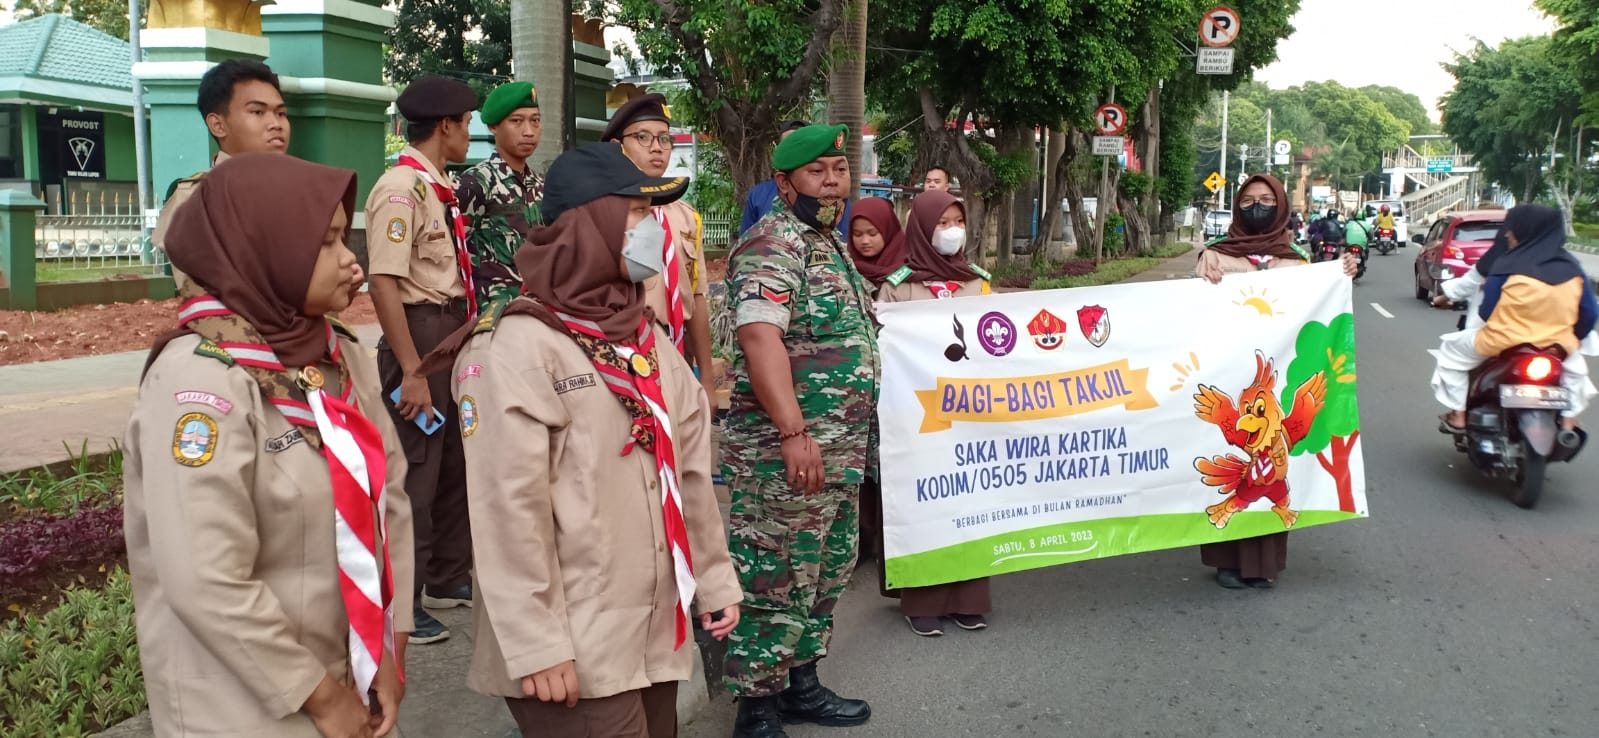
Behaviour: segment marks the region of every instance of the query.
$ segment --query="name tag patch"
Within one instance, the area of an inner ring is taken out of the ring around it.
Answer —
[[[470,377],[480,377],[482,373],[482,364],[468,364],[461,369],[456,378],[457,384]]]
[[[294,428],[279,436],[267,440],[265,450],[269,453],[280,453],[300,443],[305,442],[305,437],[300,429]]]
[[[594,373],[589,373],[561,379],[554,383],[554,387],[557,394],[564,394],[574,390],[592,387],[596,386],[596,379]]]
[[[230,413],[233,408],[233,403],[212,393],[197,391],[181,391],[174,394],[175,401],[179,404],[198,404],[210,407],[225,415]]]

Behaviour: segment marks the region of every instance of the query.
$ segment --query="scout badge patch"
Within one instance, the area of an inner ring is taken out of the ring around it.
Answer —
[[[174,459],[180,465],[191,467],[199,467],[205,465],[213,458],[217,441],[218,429],[215,421],[206,414],[196,412],[183,415],[177,422],[175,427],[172,450]]]

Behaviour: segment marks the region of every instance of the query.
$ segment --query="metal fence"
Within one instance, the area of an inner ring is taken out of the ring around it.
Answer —
[[[149,248],[142,237],[140,216],[134,203],[120,197],[86,197],[81,201],[75,197],[70,201],[70,214],[37,216],[35,233],[35,251],[39,282],[103,278],[123,274],[159,273],[164,270],[164,255]]]
[[[702,249],[709,251],[714,250],[724,251],[730,248],[735,236],[741,217],[739,213],[706,211],[701,213],[703,230],[702,239]]]

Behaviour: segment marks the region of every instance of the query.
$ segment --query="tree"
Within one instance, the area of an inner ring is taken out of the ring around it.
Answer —
[[[862,143],[864,139],[866,118],[865,65],[868,11],[868,0],[850,0],[846,9],[847,15],[836,37],[833,67],[828,77],[830,106],[829,118],[833,124],[844,123],[849,129],[846,150],[851,170],[852,198],[858,198],[862,169]]]
[[[1366,157],[1352,141],[1346,140],[1326,147],[1314,156],[1311,163],[1312,173],[1316,176],[1327,178],[1335,193],[1335,202],[1337,192],[1359,187],[1362,177],[1368,170]]]
[[[781,120],[807,107],[819,72],[832,47],[834,36],[844,18],[846,0],[764,0],[760,2],[727,2],[723,0],[619,0],[605,8],[609,22],[633,29],[642,57],[659,72],[684,76],[692,93],[687,100],[722,146],[733,176],[738,200],[742,203],[750,187],[771,175],[770,156]]]
[[[1296,338],[1295,355],[1287,370],[1281,401],[1287,406],[1292,403],[1292,393],[1316,372],[1325,372],[1327,397],[1309,432],[1290,452],[1295,456],[1313,454],[1325,471],[1335,479],[1340,511],[1354,513],[1353,482],[1349,462],[1360,433],[1359,407],[1356,391],[1356,351],[1353,315],[1343,312],[1326,325],[1315,321],[1306,323]]]
[[[63,15],[114,37],[129,40],[128,3],[124,0],[16,0],[13,6],[12,16],[18,21],[24,21],[48,14]],[[149,6],[141,3],[141,29],[147,21]]]
[[[1582,87],[1583,97],[1581,108],[1586,115],[1585,123],[1591,125],[1599,120],[1599,0],[1534,0],[1537,7],[1560,21],[1562,26],[1555,35],[1556,44],[1562,56],[1569,60]]]
[[[1431,120],[1422,101],[1415,95],[1391,86],[1368,85],[1358,90],[1398,119],[1410,124],[1410,135],[1425,135],[1435,133],[1436,127]]]
[[[511,78],[511,9],[509,0],[399,0],[395,26],[389,30],[389,45],[385,62],[385,74],[394,84],[405,85],[419,77],[436,74],[460,79],[475,87],[481,97],[494,87]]]

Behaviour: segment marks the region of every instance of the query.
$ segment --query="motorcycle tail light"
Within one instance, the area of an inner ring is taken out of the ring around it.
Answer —
[[[1542,355],[1537,355],[1525,359],[1520,366],[1520,374],[1527,380],[1534,382],[1545,382],[1551,380],[1556,371],[1556,365],[1552,358]]]

